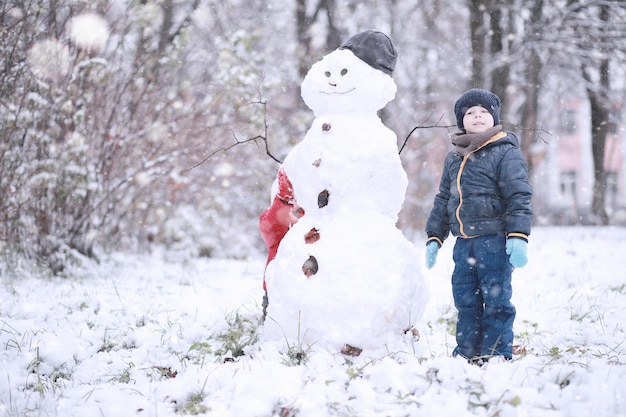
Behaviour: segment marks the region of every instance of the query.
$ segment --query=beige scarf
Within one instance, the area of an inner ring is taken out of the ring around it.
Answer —
[[[464,133],[452,133],[449,135],[452,143],[455,147],[457,154],[464,157],[479,148],[485,142],[498,133],[502,131],[502,125],[497,125],[492,128],[484,132],[472,134]]]

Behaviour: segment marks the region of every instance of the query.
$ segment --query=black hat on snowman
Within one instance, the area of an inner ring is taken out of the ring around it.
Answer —
[[[486,109],[492,115],[494,122],[494,126],[500,124],[500,119],[501,99],[495,94],[487,90],[475,88],[468,90],[455,102],[454,110],[456,118],[457,126],[460,130],[465,131],[463,120],[464,116],[468,109],[474,106],[480,106]]]
[[[397,53],[389,37],[380,31],[372,30],[366,30],[355,35],[340,45],[338,49],[347,49],[351,51],[359,58],[373,68],[381,71],[391,76],[395,67],[397,57]]]

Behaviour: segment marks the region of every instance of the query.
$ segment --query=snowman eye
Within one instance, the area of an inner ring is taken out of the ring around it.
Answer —
[[[329,78],[331,77],[331,73],[328,71],[326,71],[325,74],[326,77]]]
[[[345,76],[348,72],[348,70],[344,68],[345,69],[342,69],[340,73],[342,75],[340,76]]]

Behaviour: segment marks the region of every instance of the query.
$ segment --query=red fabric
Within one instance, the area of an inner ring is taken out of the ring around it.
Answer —
[[[278,184],[278,189],[277,196],[284,201],[288,203],[293,204],[295,200],[293,189],[293,187],[287,175],[281,166],[277,174]]]
[[[271,206],[260,216],[259,225],[261,235],[268,249],[268,256],[266,265],[275,258],[279,244],[293,223],[296,223],[302,212],[294,213],[294,208],[295,200],[292,185],[282,167],[278,172],[278,191]],[[264,276],[263,281],[263,289],[267,290]]]

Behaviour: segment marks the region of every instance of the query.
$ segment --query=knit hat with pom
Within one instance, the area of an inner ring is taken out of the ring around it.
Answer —
[[[355,35],[340,45],[338,49],[347,49],[353,52],[359,58],[372,67],[385,73],[391,76],[395,67],[397,57],[397,53],[389,37],[380,31],[372,30],[366,30]]]
[[[475,88],[467,91],[457,100],[454,107],[454,111],[456,116],[457,127],[463,131],[465,131],[463,120],[465,114],[469,108],[477,105],[482,107],[489,111],[494,120],[494,125],[500,125],[500,117],[501,101],[498,96],[487,90]]]

